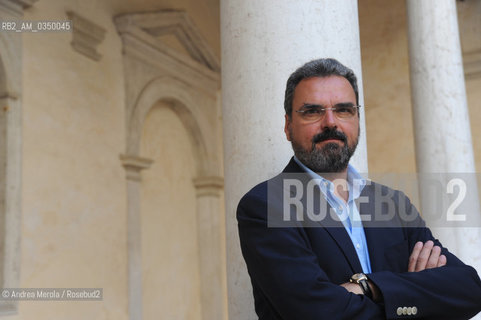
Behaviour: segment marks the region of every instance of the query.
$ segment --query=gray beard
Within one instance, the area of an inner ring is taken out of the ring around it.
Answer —
[[[292,147],[296,156],[302,163],[315,172],[320,173],[335,173],[344,171],[347,167],[350,159],[355,152],[358,142],[358,138],[351,147],[346,142],[342,147],[336,143],[327,143],[321,148],[317,148],[315,143],[313,143],[311,151],[306,150],[294,140],[291,133],[291,141]]]

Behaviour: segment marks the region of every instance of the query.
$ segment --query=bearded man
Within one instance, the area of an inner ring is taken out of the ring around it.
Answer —
[[[481,310],[481,281],[476,271],[459,260],[435,239],[415,208],[403,193],[364,179],[349,162],[358,144],[359,132],[359,97],[356,77],[352,70],[333,59],[319,59],[307,63],[295,71],[288,79],[285,94],[285,133],[294,150],[294,156],[281,174],[256,186],[243,197],[238,206],[237,215],[241,247],[252,283],[256,312],[260,320],[379,319],[413,318],[428,319],[469,319]],[[391,205],[379,205],[380,195],[390,194]],[[312,211],[327,213],[315,215]],[[378,219],[387,215],[390,219]]]

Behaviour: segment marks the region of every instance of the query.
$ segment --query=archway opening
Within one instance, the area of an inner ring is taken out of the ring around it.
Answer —
[[[196,195],[192,180],[196,175],[196,160],[192,144],[192,134],[184,121],[179,116],[177,102],[166,100],[156,103],[147,114],[143,126],[140,147],[140,156],[154,160],[152,166],[142,173],[141,196],[141,237],[143,319],[158,319],[161,313],[165,319],[200,319],[201,311],[201,284],[199,268],[198,242],[196,212]]]

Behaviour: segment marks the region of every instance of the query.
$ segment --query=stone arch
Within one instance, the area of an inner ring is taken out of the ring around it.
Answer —
[[[167,102],[166,107],[172,110],[179,119],[187,133],[195,160],[195,177],[192,182],[196,192],[196,209],[198,241],[198,248],[200,255],[199,266],[201,286],[201,305],[202,319],[216,320],[226,319],[226,306],[223,302],[226,295],[226,285],[222,268],[222,229],[220,200],[223,186],[223,179],[212,171],[212,154],[208,149],[212,143],[212,133],[216,131],[209,132],[209,125],[218,119],[201,112],[199,97],[203,95],[203,91],[189,85],[175,77],[163,75],[150,80],[139,90],[131,106],[127,105],[127,113],[126,154],[121,156],[122,163],[126,169],[127,179],[128,213],[129,312],[131,320],[142,319],[142,273],[140,209],[141,197],[140,193],[141,181],[140,171],[150,167],[152,160],[141,157],[140,147],[145,120],[149,112],[161,102]]]
[[[140,151],[140,156],[154,160],[148,170],[142,171],[142,180],[140,184],[140,211],[142,292],[142,315],[144,320],[156,319],[161,311],[166,318],[201,320],[200,315],[202,309],[200,292],[201,284],[198,234],[199,230],[198,222],[196,189],[192,182],[196,175],[196,156],[193,151],[190,135],[177,113],[172,107],[172,103],[164,99],[159,101],[149,110],[143,126]]]
[[[179,118],[187,131],[191,142],[192,149],[197,158],[196,167],[197,175],[201,176],[205,174],[207,169],[207,153],[204,135],[196,119],[195,112],[191,107],[195,105],[195,98],[188,92],[192,90],[182,82],[172,77],[159,77],[149,82],[140,93],[132,111],[128,118],[127,131],[127,154],[139,156],[140,143],[143,125],[147,114],[159,101],[169,102],[171,108]]]
[[[224,267],[225,249],[223,245],[224,226],[222,204],[223,186],[221,149],[218,137],[220,130],[219,100],[220,78],[218,62],[210,53],[209,47],[185,14],[169,10],[138,14],[132,13],[116,17],[114,21],[122,41],[125,81],[126,103],[126,154],[121,156],[122,165],[126,168],[128,207],[128,232],[129,316],[131,320],[142,320],[142,296],[140,206],[141,171],[150,167],[152,160],[140,157],[140,144],[145,120],[149,111],[161,101],[167,102],[186,130],[195,161],[193,185],[196,193],[196,214],[198,234],[199,265],[201,285],[201,305],[202,319],[217,320],[227,320],[227,288]],[[179,25],[182,29],[180,42],[194,54],[186,56],[172,49],[159,38],[159,32],[173,33],[172,30],[178,30]]]

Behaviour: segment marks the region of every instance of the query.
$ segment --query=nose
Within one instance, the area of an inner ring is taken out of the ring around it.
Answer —
[[[321,127],[322,129],[327,128],[337,128],[337,120],[332,110],[328,109],[327,111],[326,109],[324,116],[321,120]]]

